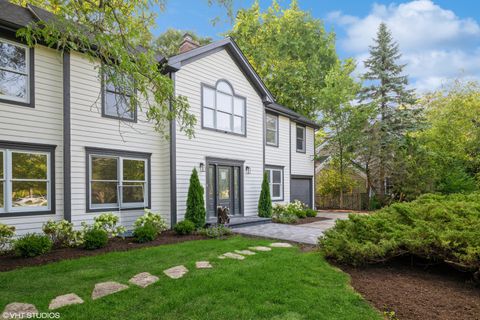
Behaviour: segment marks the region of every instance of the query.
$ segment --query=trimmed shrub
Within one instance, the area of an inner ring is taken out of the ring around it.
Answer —
[[[178,223],[174,226],[174,230],[177,234],[182,235],[187,235],[192,233],[195,229],[195,224],[189,220],[184,220]]]
[[[108,242],[108,232],[103,229],[96,228],[94,227],[90,227],[92,228],[87,228],[84,232],[84,240],[83,245],[85,249],[90,250],[98,249],[106,246]]]
[[[306,216],[309,217],[316,217],[317,215],[317,211],[313,209],[309,208],[308,208],[306,209],[305,210]]]
[[[93,228],[97,229],[101,229],[105,231],[107,233],[108,237],[115,237],[122,233],[126,231],[125,227],[121,226],[122,225],[117,225],[119,221],[119,217],[116,215],[112,213],[104,213],[100,215],[95,217],[94,216],[94,221]]]
[[[206,219],[206,214],[204,198],[204,189],[200,182],[197,171],[194,167],[191,175],[187,198],[187,206],[185,214],[185,218],[193,222],[196,228],[201,228],[205,225]]]
[[[231,229],[223,225],[215,225],[217,226],[212,226],[208,228],[204,228],[199,231],[200,234],[211,238],[222,238],[226,236],[231,235],[232,233]]]
[[[6,225],[4,224],[0,224],[0,254],[2,254],[8,251],[12,242],[12,239],[15,233],[15,227]]]
[[[45,235],[33,234],[26,234],[14,242],[14,250],[17,255],[23,257],[32,257],[47,253],[52,250],[52,242],[49,237]]]
[[[425,195],[410,203],[397,203],[382,209],[370,215],[351,214],[348,220],[337,220],[334,228],[326,231],[323,237],[318,240],[324,255],[341,263],[360,265],[385,261],[401,255],[411,255],[434,261],[442,261],[462,270],[474,272],[480,277],[480,193],[474,193],[469,195],[457,194],[445,196],[437,195]]]
[[[145,212],[143,216],[139,217],[134,223],[134,227],[138,227],[143,226],[146,224],[152,224],[155,228],[158,234],[168,229],[167,223],[166,223],[165,219],[162,218],[160,214],[155,213],[145,208],[144,212]]]
[[[49,220],[42,226],[42,230],[52,241],[54,246],[59,247],[72,247],[80,245],[82,241],[82,236],[81,231],[74,231],[72,223],[65,220],[57,221]]]
[[[266,172],[264,172],[260,195],[258,203],[258,216],[260,217],[264,217],[268,218],[272,216],[272,204],[270,192],[270,189],[268,181],[268,177]]]
[[[134,230],[133,234],[136,242],[141,243],[149,242],[155,240],[158,234],[157,226],[150,222],[148,222],[136,227]]]

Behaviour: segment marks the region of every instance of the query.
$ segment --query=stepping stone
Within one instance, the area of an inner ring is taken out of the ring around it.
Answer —
[[[235,250],[236,253],[243,255],[255,255],[256,253],[252,251],[248,250]]]
[[[63,295],[55,297],[57,298],[52,299],[49,305],[49,309],[52,310],[63,307],[68,305],[77,304],[81,304],[85,302],[77,295],[73,293]]]
[[[221,255],[217,257],[219,258],[217,259],[222,259],[222,260],[227,258],[223,255]]]
[[[1,315],[1,319],[24,319],[31,318],[33,314],[38,314],[38,311],[35,306],[31,304],[14,302],[9,304],[8,304]]]
[[[266,251],[271,251],[271,248],[263,246],[256,246],[254,247],[249,247],[250,250],[259,251],[268,252]]]
[[[129,283],[136,285],[140,287],[145,288],[150,285],[160,280],[157,276],[154,276],[147,272],[143,272],[136,275],[129,280]]]
[[[245,258],[245,257],[239,254],[230,252],[228,252],[222,255],[226,258],[227,258],[239,260],[244,260]]]
[[[275,242],[277,243],[272,243],[271,242],[270,247],[283,248],[287,248],[294,247],[289,243]]]
[[[163,271],[167,276],[173,279],[177,279],[183,277],[188,271],[188,270],[185,266],[181,265],[179,266],[173,267],[169,269]]]
[[[124,290],[128,288],[128,286],[126,285],[111,281],[108,282],[98,283],[97,283],[92,293],[92,298],[93,300],[115,293]]]
[[[199,269],[206,269],[213,268],[213,266],[208,262],[210,261],[197,261],[196,264],[196,268]]]

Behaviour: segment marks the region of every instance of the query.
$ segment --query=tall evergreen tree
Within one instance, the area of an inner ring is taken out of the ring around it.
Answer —
[[[258,204],[258,216],[263,217],[271,217],[272,213],[272,203],[271,199],[270,190],[267,173],[265,172],[263,176],[262,186],[261,187],[261,191]]]
[[[368,178],[379,197],[383,200],[386,193],[386,179],[394,169],[392,163],[396,148],[401,144],[408,132],[417,128],[419,123],[418,110],[413,107],[415,100],[414,91],[408,88],[408,78],[403,73],[405,65],[398,62],[401,56],[398,44],[393,40],[392,36],[385,23],[381,23],[374,41],[374,45],[370,47],[370,57],[364,62],[367,70],[363,77],[367,84],[360,93],[360,100],[364,105],[368,105],[373,111],[369,126],[366,131],[366,137],[365,154],[369,157],[369,161],[375,165],[375,169],[367,168],[367,174],[372,175]]]
[[[206,221],[206,212],[204,198],[204,189],[200,182],[197,170],[194,168],[191,175],[187,198],[187,206],[185,214],[185,219],[192,221],[195,224],[196,228],[200,228],[204,226]]]

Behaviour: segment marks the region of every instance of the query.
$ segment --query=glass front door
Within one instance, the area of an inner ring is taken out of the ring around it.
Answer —
[[[241,178],[241,166],[235,166],[216,164],[211,164],[208,166],[207,179],[207,212],[209,217],[217,217],[217,207],[225,207],[229,209],[230,215],[237,215],[241,214],[241,206],[242,202],[241,199],[242,193],[240,180]]]

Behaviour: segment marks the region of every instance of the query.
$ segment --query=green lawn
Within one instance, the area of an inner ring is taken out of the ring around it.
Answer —
[[[47,312],[49,301],[59,295],[74,292],[85,300],[84,305],[75,305],[56,310],[61,313],[61,319],[210,319],[381,319],[380,314],[368,305],[348,284],[348,276],[330,267],[317,252],[302,253],[298,248],[273,248],[271,252],[261,252],[242,261],[216,258],[219,254],[256,245],[267,245],[270,241],[238,237],[225,240],[213,240],[195,241],[84,258],[0,273],[0,311],[10,302],[34,303],[41,312]],[[91,300],[91,293],[95,283],[112,280],[126,284],[129,278],[138,273],[147,271],[160,277],[160,281],[144,289],[132,286],[127,290],[96,300]],[[190,270],[182,279],[173,280],[162,274],[164,269],[182,264]],[[209,260],[215,269],[198,270],[194,268],[195,260]]]

